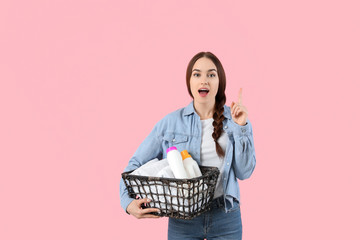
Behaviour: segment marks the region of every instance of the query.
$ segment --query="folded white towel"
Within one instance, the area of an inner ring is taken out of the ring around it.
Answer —
[[[169,165],[165,167],[156,174],[157,177],[168,178],[175,178],[175,177],[172,171],[170,166]],[[161,161],[166,161],[167,163],[167,159],[165,159]]]
[[[150,187],[146,185],[140,185],[140,181],[136,180],[137,181],[131,181],[133,185],[133,189],[135,193],[143,198],[147,198],[152,199],[148,206],[157,208],[173,210],[182,213],[183,211],[186,213],[192,212],[196,212],[200,206],[199,205],[204,197],[204,193],[197,194],[197,195],[193,197],[194,191],[189,191],[184,186],[184,197],[181,190],[177,188],[177,183],[170,183],[170,187],[167,186],[158,181],[148,181],[148,184],[150,184]],[[208,188],[207,184],[204,184],[204,191]],[[209,195],[205,201],[206,204],[209,200]],[[188,195],[191,195],[188,201]],[[186,186],[188,184],[183,184]],[[137,185],[133,184],[137,183]]]
[[[138,168],[131,173],[132,175],[149,176],[156,176],[161,170],[169,165],[166,159],[160,160],[156,158],[151,160],[150,161],[143,165]]]

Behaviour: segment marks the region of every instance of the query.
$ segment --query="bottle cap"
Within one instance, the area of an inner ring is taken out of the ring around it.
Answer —
[[[183,160],[187,158],[191,157],[191,156],[188,152],[187,150],[183,150],[181,153],[182,158]]]
[[[174,146],[173,147],[169,147],[166,151],[166,153],[167,153],[172,150],[176,150],[178,149]]]

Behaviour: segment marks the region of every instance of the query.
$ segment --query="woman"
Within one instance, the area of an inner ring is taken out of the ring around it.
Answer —
[[[242,222],[239,204],[240,194],[237,179],[243,180],[250,177],[255,167],[256,161],[251,122],[247,119],[248,113],[246,108],[242,103],[242,89],[240,89],[238,102],[232,102],[230,107],[225,105],[226,99],[225,93],[226,81],[225,73],[221,63],[217,57],[210,52],[200,52],[191,59],[187,67],[186,80],[188,91],[193,100],[189,105],[169,114],[156,124],[149,136],[144,140],[130,160],[124,171],[134,170],[153,158],[162,159],[166,157],[166,149],[171,146],[175,146],[181,151],[186,149],[198,164],[204,166],[215,166],[219,168],[220,173],[216,187],[214,197],[210,210],[191,220],[169,218],[168,229],[168,239],[214,239],[218,238],[227,239],[242,239]],[[145,199],[135,200],[129,197],[122,179],[120,186],[121,196],[121,205],[128,213],[138,218],[157,218],[159,217],[148,213],[159,211],[155,208],[142,209],[141,204],[151,200]]]

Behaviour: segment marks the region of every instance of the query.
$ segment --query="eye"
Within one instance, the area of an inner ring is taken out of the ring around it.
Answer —
[[[215,77],[216,75],[212,73],[208,76]]]
[[[198,77],[196,76],[200,76],[200,74],[196,73],[194,73],[193,76]]]

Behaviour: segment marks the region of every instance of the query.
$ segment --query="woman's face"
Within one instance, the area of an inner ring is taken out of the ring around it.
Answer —
[[[196,61],[192,69],[192,73],[190,79],[190,89],[195,101],[199,103],[210,103],[215,102],[215,97],[217,93],[219,84],[219,80],[216,67],[214,63],[208,58],[202,57]]]

